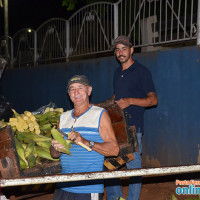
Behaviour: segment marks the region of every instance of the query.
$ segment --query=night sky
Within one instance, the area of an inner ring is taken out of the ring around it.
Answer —
[[[8,0],[8,5],[9,27],[9,36],[13,37],[14,34],[19,30],[25,28],[29,28],[36,29],[44,22],[52,18],[58,17],[60,18],[67,19],[73,14],[72,10],[71,12],[67,11],[66,7],[62,7],[62,0],[12,0]],[[0,37],[4,35],[4,8],[0,8]]]

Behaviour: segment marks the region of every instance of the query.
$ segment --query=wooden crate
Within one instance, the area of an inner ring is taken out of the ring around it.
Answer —
[[[47,161],[41,164],[36,165],[35,167],[28,169],[22,170],[20,166],[17,152],[14,140],[14,138],[12,130],[10,126],[6,126],[6,127],[0,129],[0,174],[1,178],[16,178],[26,176],[38,176],[54,174],[59,173],[61,170],[60,162],[58,161]]]
[[[130,126],[132,127],[127,126],[126,119],[126,117],[123,110],[116,104],[112,104],[110,105],[105,105],[101,106],[103,107],[107,110],[110,117],[117,141],[119,145],[120,151],[119,156],[115,157],[105,157],[104,166],[104,170],[114,170],[118,169],[128,162],[129,162],[134,159],[133,154],[133,152],[138,151],[138,143],[136,134],[136,130],[135,126]]]
[[[13,137],[12,131],[10,126],[3,127],[5,128],[0,129],[0,168],[1,178],[14,178],[19,177],[21,176],[21,172],[17,153]]]
[[[138,151],[138,146],[136,134],[136,130],[135,126],[130,126],[132,127],[127,126],[126,119],[125,115],[122,109],[116,104],[112,104],[108,106],[103,106],[108,112],[109,115],[111,119],[112,124],[115,134],[117,140],[120,148],[120,155],[122,156],[129,153],[134,153],[132,152]]]

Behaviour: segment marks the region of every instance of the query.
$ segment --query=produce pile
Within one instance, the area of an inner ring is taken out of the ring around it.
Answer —
[[[22,169],[32,168],[37,164],[41,163],[46,160],[58,161],[60,159],[55,159],[51,157],[50,152],[50,148],[52,140],[53,139],[57,140],[65,146],[66,150],[61,150],[65,153],[70,155],[69,147],[71,147],[71,141],[65,140],[57,129],[58,124],[60,116],[63,111],[63,108],[58,108],[54,109],[54,108],[47,107],[43,113],[34,115],[32,112],[26,111],[22,114],[17,113],[13,108],[12,110],[14,114],[14,117],[10,118],[8,123],[3,121],[5,120],[0,121],[0,127],[11,126],[14,136],[15,144],[17,151],[21,168]]]

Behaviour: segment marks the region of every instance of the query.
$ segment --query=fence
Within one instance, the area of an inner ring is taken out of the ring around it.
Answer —
[[[188,1],[184,0],[120,0],[116,3],[111,3],[105,2],[95,3],[84,7],[72,15],[68,20],[55,18],[47,21],[39,26],[37,30],[29,29],[24,29],[19,31],[12,37],[4,37],[0,38],[0,56],[6,58],[10,66],[19,67],[36,65],[42,63],[63,61],[67,62],[69,58],[111,51],[112,41],[119,35],[128,35],[133,39],[135,48],[143,48],[143,50],[155,49],[164,45],[189,41],[197,39],[197,34],[198,12],[198,0],[192,0]]]

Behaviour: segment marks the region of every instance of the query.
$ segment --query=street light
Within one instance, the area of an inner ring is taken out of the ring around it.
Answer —
[[[4,0],[4,4],[3,6],[2,0],[0,0],[0,7],[4,7],[4,35],[6,43],[5,48],[5,54],[7,62],[8,62],[8,56],[9,58],[8,53],[8,35],[9,37],[8,28],[8,0]]]

